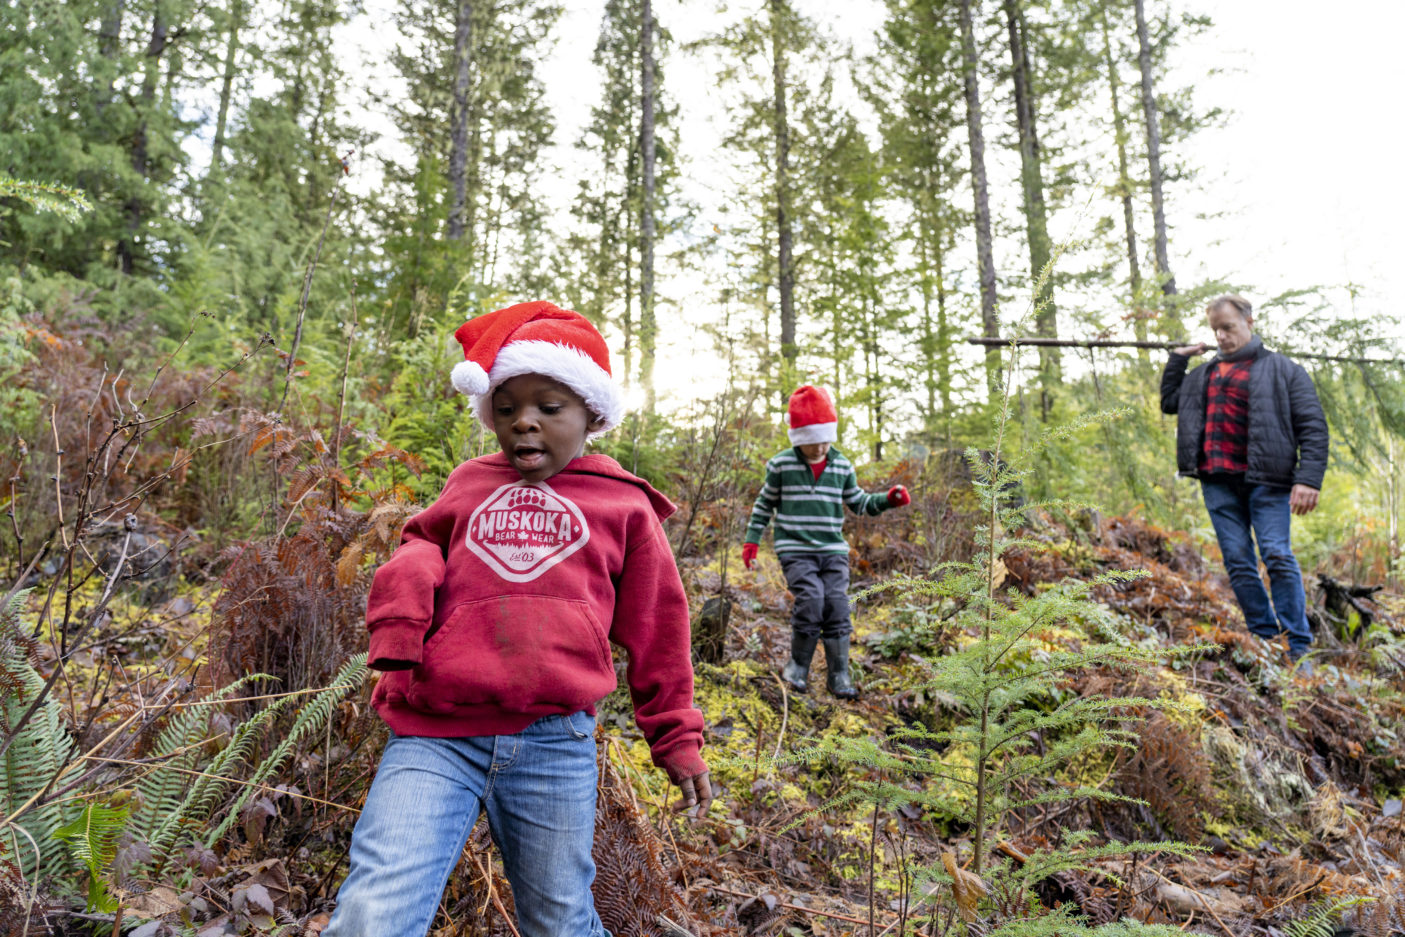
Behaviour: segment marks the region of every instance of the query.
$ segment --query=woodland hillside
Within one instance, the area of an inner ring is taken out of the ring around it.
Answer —
[[[677,41],[659,0],[600,0],[598,36],[560,36],[564,7],[546,0],[401,0],[372,11],[395,40],[362,99],[348,86],[346,34],[367,10],[326,0],[81,0],[0,5],[0,753],[0,935],[313,935],[325,927],[386,731],[371,706],[364,610],[372,574],[456,465],[496,446],[448,381],[462,321],[519,300],[544,298],[587,315],[603,332],[634,407],[622,427],[592,444],[678,504],[665,527],[690,600],[697,693],[717,801],[702,820],[679,817],[619,689],[600,704],[596,905],[615,935],[1161,935],[1405,935],[1405,601],[1400,524],[1405,405],[1397,322],[1369,304],[1370,285],[1305,283],[1282,295],[1255,295],[1253,282],[1177,277],[1176,213],[1200,178],[1178,147],[1227,115],[1168,76],[1211,21],[1160,0],[883,0],[871,55],[831,31],[808,0],[760,0],[707,11],[697,41]],[[1316,640],[1311,673],[1290,669],[1285,647],[1247,634],[1195,484],[1175,477],[1175,425],[1157,406],[1164,344],[1201,336],[1205,302],[1236,289],[1255,296],[1258,333],[1310,371],[1332,431],[1331,461],[1318,510],[1293,524]],[[808,380],[834,390],[841,439],[867,490],[907,485],[910,509],[849,521],[858,701],[790,693],[777,675],[789,641],[789,593],[770,547],[748,571],[739,548],[766,459],[788,445],[781,414],[789,389]],[[443,895],[434,935],[512,935],[510,890],[482,823]],[[562,140],[541,68],[565,41],[594,43],[590,117],[579,139]],[[683,60],[708,63],[725,119],[714,153],[684,151],[685,95],[668,77]],[[396,158],[365,155],[385,132],[404,148]],[[694,200],[697,177],[720,189],[714,206]],[[543,194],[564,178],[572,193],[563,208]],[[1026,336],[1074,342],[1036,348],[1001,341]]]

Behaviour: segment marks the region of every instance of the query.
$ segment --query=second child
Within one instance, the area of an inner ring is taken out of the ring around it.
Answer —
[[[791,655],[781,674],[795,692],[807,692],[811,662],[818,642],[824,644],[828,673],[826,684],[830,694],[842,699],[855,699],[859,693],[849,674],[849,654],[852,630],[847,595],[849,580],[849,547],[842,534],[845,505],[856,514],[871,516],[910,503],[910,496],[902,485],[893,486],[886,494],[870,494],[859,488],[852,463],[833,445],[837,440],[838,413],[828,391],[805,384],[794,391],[788,401],[789,437],[793,446],[767,461],[765,481],[753,508],[741,556],[748,570],[753,566],[764,530],[775,517],[774,547],[793,597]]]

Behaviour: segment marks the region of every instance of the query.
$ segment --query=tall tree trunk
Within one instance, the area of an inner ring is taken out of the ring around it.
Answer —
[[[634,295],[634,253],[640,241],[634,228],[622,224],[621,229],[624,233],[624,306],[622,326],[624,341],[623,347],[624,383],[626,387],[632,386],[637,371],[634,365],[635,340]],[[629,210],[624,214],[629,218],[641,199],[640,186],[640,169],[641,155],[636,147],[630,146],[626,157],[624,197]],[[629,124],[635,122],[631,104],[627,119]]]
[[[1168,243],[1162,187],[1163,176],[1161,164],[1159,122],[1151,71],[1151,53],[1144,8],[1144,0],[1134,0],[1138,43],[1138,56],[1141,78],[1142,101],[1146,124],[1154,229],[1154,242],[1158,273],[1162,279],[1163,295],[1171,296],[1177,293],[1174,276],[1171,271],[1168,256]]]
[[[233,83],[237,73],[236,60],[239,49],[239,31],[243,24],[244,12],[244,0],[231,0],[228,16],[229,20],[216,120],[216,126],[213,139],[209,176],[212,177],[222,167],[223,151],[226,144],[226,135],[228,116],[231,104]]]
[[[1131,289],[1134,299],[1140,289],[1141,279],[1134,219],[1134,213],[1127,147],[1128,134],[1120,107],[1120,83],[1105,6],[1101,6],[1100,11],[1105,63],[1107,68],[1118,165],[1118,193],[1122,203]],[[1133,321],[1137,341],[1146,340],[1147,332],[1145,320],[1138,314]]]
[[[1057,311],[1049,266],[1051,251],[1042,181],[1042,172],[1025,24],[1019,0],[1003,0],[1008,29],[1021,167],[1021,180],[1030,264],[1036,331],[1042,337],[1057,338]],[[1055,389],[1061,384],[1059,350],[1040,348],[1041,413],[1046,420],[1052,407]]]
[[[938,222],[933,243],[933,254],[936,278],[937,322],[937,343],[940,350],[937,374],[947,445],[951,443],[952,387],[952,339],[947,307],[947,294],[944,278],[944,261],[943,230]]]
[[[648,416],[654,413],[655,394],[653,377],[656,339],[656,326],[654,306],[655,170],[655,80],[652,36],[653,32],[652,0],[642,0],[640,36],[641,72],[641,105],[640,136],[642,164],[642,188],[640,232],[640,380],[645,397],[645,409]]]
[[[933,295],[932,282],[927,272],[930,266],[927,233],[925,230],[917,241],[921,274],[920,283],[922,298],[921,321],[924,388],[926,392],[926,403],[924,419],[924,430],[929,442],[936,436],[937,414],[937,337],[934,330],[931,311]]]
[[[449,168],[452,198],[447,227],[447,238],[452,241],[463,241],[467,230],[467,213],[468,175],[470,64],[472,57],[472,0],[458,0],[454,47],[454,77]]]
[[[135,267],[135,242],[143,226],[145,209],[142,191],[149,169],[149,148],[148,129],[160,76],[160,59],[167,46],[168,24],[164,18],[162,4],[158,2],[153,13],[152,30],[147,49],[141,96],[141,110],[139,123],[131,145],[131,163],[135,176],[133,183],[134,190],[123,206],[127,220],[125,234],[116,247],[121,272],[125,275],[133,274]]]
[[[972,178],[975,207],[975,228],[981,301],[981,318],[985,337],[998,337],[1000,326],[997,310],[996,280],[994,266],[988,188],[984,157],[984,144],[978,82],[978,68],[972,18],[972,5],[980,0],[960,0],[960,26],[962,39],[963,69]],[[988,392],[993,400],[999,391],[1001,361],[999,348],[991,347],[986,350],[986,372]]]
[[[106,106],[112,101],[115,88],[115,63],[119,55],[121,27],[126,0],[111,0],[101,20],[99,34],[99,52],[103,59],[106,72],[105,93],[98,96],[95,108],[98,118],[102,119]]]
[[[875,309],[870,297],[864,296],[864,337],[863,352],[868,403],[869,423],[873,436],[871,447],[871,456],[874,461],[880,461],[882,457],[881,401],[878,385],[878,373],[876,330],[874,321]]]
[[[783,21],[788,11],[785,0],[770,0],[774,109],[774,133],[776,152],[776,205],[778,274],[780,306],[780,343],[782,356],[788,364],[793,365],[797,357],[795,312],[793,302],[794,276],[792,256],[793,242],[789,186],[789,135],[787,115],[784,30],[786,25]]]
[[[1105,4],[1099,8],[1110,94],[1117,156],[1118,172],[1117,192],[1122,203],[1126,244],[1129,267],[1129,278],[1134,334],[1137,341],[1146,341],[1148,337],[1147,321],[1138,299],[1142,283],[1135,225],[1133,195],[1127,150],[1128,136],[1125,119],[1120,110],[1120,81],[1112,44]],[[1150,361],[1150,349],[1138,349],[1138,356],[1144,362]]]

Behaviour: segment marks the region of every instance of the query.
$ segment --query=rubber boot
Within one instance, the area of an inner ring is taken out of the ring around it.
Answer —
[[[824,638],[823,643],[826,656],[828,672],[827,679],[827,689],[831,694],[840,699],[850,700],[858,698],[858,690],[851,681],[849,667],[850,636],[845,635],[837,638]]]
[[[814,635],[804,635],[792,632],[791,657],[784,667],[781,675],[795,693],[807,693],[809,672],[818,637]]]

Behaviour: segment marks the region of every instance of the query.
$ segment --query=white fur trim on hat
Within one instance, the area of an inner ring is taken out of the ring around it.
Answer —
[[[833,443],[837,441],[837,421],[828,423],[815,423],[789,429],[788,432],[791,443],[796,446],[827,442]]]
[[[493,428],[492,391],[510,378],[531,373],[542,374],[564,384],[580,396],[593,416],[602,418],[604,425],[589,434],[588,439],[600,436],[619,425],[625,414],[626,407],[622,389],[589,355],[568,345],[538,340],[527,340],[507,343],[497,352],[484,392],[475,392],[478,415],[488,429]],[[458,387],[458,364],[454,371],[454,385]]]
[[[489,389],[489,379],[487,375],[479,364],[470,360],[464,360],[455,365],[451,372],[451,381],[456,390],[467,395],[482,395]]]

